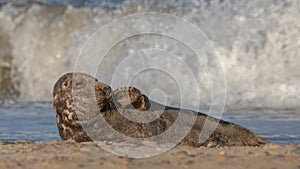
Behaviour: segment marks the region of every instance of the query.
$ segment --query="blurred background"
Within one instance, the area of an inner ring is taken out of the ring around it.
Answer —
[[[95,0],[32,0],[16,1],[0,0],[0,102],[4,112],[8,112],[4,108],[16,103],[31,107],[33,103],[35,108],[43,107],[40,103],[45,102],[50,105],[40,111],[36,109],[25,111],[43,115],[44,110],[52,113],[51,103],[53,85],[64,72],[73,72],[77,56],[87,39],[97,30],[114,19],[134,13],[143,12],[162,12],[178,16],[186,19],[200,28],[213,43],[220,57],[220,61],[223,65],[226,80],[227,96],[225,111],[230,112],[234,111],[239,113],[226,117],[234,119],[238,116],[248,117],[240,112],[251,111],[257,112],[256,115],[247,115],[252,118],[261,117],[273,117],[267,119],[279,119],[300,120],[300,94],[300,1],[290,0],[200,0],[169,0],[165,1],[151,0],[113,0],[109,1]],[[133,43],[129,41],[114,49],[114,53],[107,57],[108,63],[113,64],[118,60],[117,56],[122,54]],[[210,87],[203,85],[202,103],[209,106],[210,96]],[[149,41],[146,37],[137,39],[139,45]],[[242,122],[257,131],[254,123]],[[300,126],[289,121],[290,127],[294,129]],[[292,136],[300,140],[300,133],[293,133]],[[177,48],[171,43],[166,43],[167,48]],[[176,106],[176,102],[168,99],[168,104]],[[183,58],[188,60],[189,56],[182,53]],[[183,75],[181,81],[190,81]],[[260,134],[267,134],[266,130],[261,130]],[[280,122],[271,125],[275,126],[284,123]],[[18,109],[13,112],[23,111],[25,109]],[[193,98],[187,98],[192,104]],[[2,121],[6,116],[2,112]],[[48,126],[55,124],[52,120]],[[287,128],[283,133],[293,129]],[[110,70],[109,66],[103,69]],[[54,138],[58,136],[52,133]],[[107,35],[108,38],[114,35]]]
[[[226,108],[264,108],[296,110],[300,110],[300,70],[299,66],[300,60],[300,2],[291,0],[269,0],[263,1],[259,0],[249,1],[223,0],[201,0],[185,1],[171,0],[159,2],[155,0],[151,1],[117,0],[111,1],[89,0],[46,0],[6,1],[2,0],[0,8],[0,98],[2,102],[7,100],[28,101],[47,101],[52,99],[52,91],[53,85],[60,75],[66,72],[73,71],[75,62],[81,48],[90,35],[104,25],[112,20],[132,13],[154,11],[168,13],[185,18],[200,28],[214,44],[222,62],[227,82],[227,95]]]

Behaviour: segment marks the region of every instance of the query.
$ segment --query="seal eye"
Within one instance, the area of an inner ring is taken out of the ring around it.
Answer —
[[[80,89],[85,87],[85,80],[81,79],[76,80],[74,82],[74,86],[73,84],[74,89]]]

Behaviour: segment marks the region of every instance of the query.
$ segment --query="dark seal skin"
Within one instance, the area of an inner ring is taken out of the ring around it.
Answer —
[[[191,129],[188,131],[186,136],[178,144],[198,147],[201,146],[211,147],[224,146],[260,146],[269,142],[248,129],[236,124],[222,120],[217,119],[202,113],[189,110],[165,106],[151,100],[137,89],[133,87],[123,87],[112,91],[111,87],[104,83],[100,82],[95,78],[89,75],[82,73],[67,73],[60,78],[55,84],[53,93],[54,107],[56,114],[56,119],[59,133],[63,141],[70,139],[79,142],[95,141],[95,136],[85,132],[86,126],[92,126],[91,128],[96,131],[105,128],[102,123],[98,122],[100,116],[104,118],[107,123],[117,132],[128,137],[137,138],[147,138],[159,135],[167,130],[174,124],[181,113],[184,115],[195,119],[191,125]],[[146,112],[158,118],[147,123],[131,121],[122,115],[129,114],[135,116]],[[208,121],[212,123],[216,123],[216,128],[210,133],[208,133],[208,138],[203,142],[199,142],[199,137],[204,125]],[[109,138],[110,133],[101,132],[102,135],[107,135],[106,139]],[[180,125],[184,126],[187,122],[183,121],[179,121]],[[175,129],[174,136],[179,133],[175,131],[180,129]]]

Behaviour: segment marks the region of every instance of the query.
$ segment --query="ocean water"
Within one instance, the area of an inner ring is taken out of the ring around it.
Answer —
[[[0,139],[4,141],[11,142],[21,139],[26,139],[32,141],[37,141],[48,142],[54,140],[60,140],[57,130],[54,111],[51,102],[34,102],[30,103],[26,103],[7,106],[3,106],[0,109]],[[222,119],[230,121],[248,128],[252,130],[264,138],[265,138],[271,142],[282,145],[289,144],[300,144],[300,114],[297,112],[277,112],[268,110],[268,112],[261,111],[251,112],[225,112]]]
[[[226,97],[224,119],[240,124],[251,129],[272,142],[281,144],[300,143],[300,66],[300,21],[300,1],[290,0],[186,0],[170,0],[166,1],[150,0],[104,0],[28,0],[16,1],[0,0],[0,104],[0,129],[0,139],[6,141],[13,141],[19,139],[26,139],[34,141],[50,141],[54,139],[59,139],[55,122],[55,115],[51,105],[53,85],[62,74],[73,71],[79,54],[85,43],[95,31],[114,20],[134,13],[153,12],[160,12],[180,17],[190,22],[199,28],[213,44],[223,68],[226,85],[225,93]],[[196,91],[192,85],[190,76],[176,66],[176,59],[183,61],[193,70],[201,92],[201,107],[210,107],[212,90],[208,73],[192,58],[193,54],[182,45],[173,39],[158,36],[142,35],[130,38],[117,45],[113,46],[111,50],[106,56],[103,64],[98,65],[98,60],[91,61],[92,57],[81,61],[80,65],[89,71],[89,67],[99,66],[98,79],[109,84],[116,70],[116,66],[127,56],[137,53],[140,49],[156,48],[171,52],[180,57],[175,59],[161,55],[157,62],[175,73],[177,82],[182,82],[182,89],[188,89],[184,99],[184,107],[199,106],[193,95]],[[179,107],[180,103],[176,94],[176,84],[166,76],[155,73],[151,74],[147,72],[136,78],[133,85],[140,87],[148,95],[154,87],[171,91],[167,101],[168,105]],[[104,35],[102,41],[89,45],[88,55],[92,56],[98,54],[96,49],[100,46],[105,46],[110,39],[117,38],[118,34],[112,31]],[[121,70],[120,78],[128,78],[138,63],[134,59]],[[172,30],[172,22],[161,22],[157,25],[165,30]],[[149,20],[143,20],[134,26],[138,29],[149,25]],[[118,25],[120,29],[128,29],[128,25]],[[181,30],[188,33],[189,29]],[[211,64],[212,69],[218,68]],[[208,58],[208,63],[214,63]],[[12,102],[17,104],[5,104]]]
[[[2,106],[0,109],[0,139],[3,141],[12,142],[16,140],[22,139],[26,139],[32,141],[39,141],[46,142],[54,140],[59,140],[60,138],[57,130],[54,111],[50,103],[44,103],[30,103],[14,105],[6,106]]]

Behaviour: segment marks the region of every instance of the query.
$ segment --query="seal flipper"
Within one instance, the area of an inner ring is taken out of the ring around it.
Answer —
[[[124,108],[128,109],[133,108],[142,111],[149,110],[151,106],[151,104],[147,96],[146,96],[140,92],[141,91],[133,87],[123,87],[114,91],[113,94],[114,101],[122,108]]]
[[[211,117],[199,116],[198,117],[195,124],[192,129],[187,136],[183,139],[182,144],[187,144],[187,145],[199,147],[200,146],[208,147],[231,146],[258,146],[263,145],[268,143],[268,141],[246,128],[236,124],[222,120],[220,120],[218,125],[211,135],[210,135],[208,139],[201,143],[199,140],[200,133],[202,132],[203,128],[206,118],[214,119],[217,120],[217,119]]]

